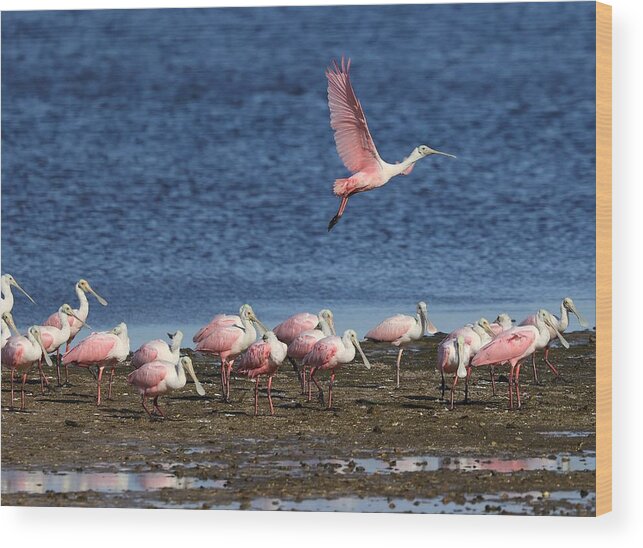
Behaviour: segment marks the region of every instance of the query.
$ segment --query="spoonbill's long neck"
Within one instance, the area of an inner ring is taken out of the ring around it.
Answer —
[[[320,330],[321,330],[325,337],[333,335],[332,334],[332,332],[328,323],[325,319],[325,318],[321,317],[319,321]]]
[[[241,318],[243,326],[245,329],[245,334],[246,340],[251,342],[256,340],[256,330],[252,321],[244,315],[242,315]]]
[[[173,356],[178,359],[179,356],[182,339],[181,337],[175,336],[172,341],[172,346],[171,344],[170,350]],[[181,365],[180,370],[181,372],[182,370],[184,375],[184,370],[182,366]]]
[[[14,302],[11,286],[7,280],[3,277],[1,281],[2,307],[3,312],[12,310]]]
[[[560,319],[558,323],[558,327],[560,332],[564,332],[567,328],[569,323],[569,313],[567,309],[564,305],[564,302],[562,302],[560,308]]]
[[[396,170],[397,168],[398,173],[402,173],[422,157],[417,154],[416,150],[413,150],[410,155],[406,157],[403,161],[398,164],[395,164]]]
[[[75,291],[80,303],[78,310],[78,316],[85,320],[88,316],[89,304],[88,299],[84,291],[80,286],[76,285]]]
[[[344,347],[344,351],[343,360],[347,363],[353,360],[355,356],[355,347],[352,342],[350,335],[344,335],[342,338],[342,342]]]
[[[70,334],[69,316],[61,310],[59,310],[58,314],[61,324],[61,331],[63,336],[65,340],[69,338]]]
[[[427,322],[423,313],[418,313],[416,316],[416,322],[420,325],[421,329],[421,335],[423,335],[427,330],[427,326],[428,328]]]

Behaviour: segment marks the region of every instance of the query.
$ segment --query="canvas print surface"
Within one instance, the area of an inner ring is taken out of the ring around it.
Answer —
[[[556,515],[590,516],[596,512],[596,248],[596,6],[592,2],[562,3],[12,12],[2,15],[2,505]]]

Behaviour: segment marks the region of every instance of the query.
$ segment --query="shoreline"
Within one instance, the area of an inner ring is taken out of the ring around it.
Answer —
[[[439,400],[439,374],[433,369],[439,336],[425,338],[409,348],[402,361],[400,390],[394,388],[395,349],[388,345],[364,342],[364,350],[374,366],[370,371],[355,361],[337,372],[333,410],[327,411],[300,395],[293,370],[285,363],[273,380],[276,416],[268,416],[265,391],[260,392],[260,416],[252,417],[252,381],[233,379],[231,404],[220,403],[218,396],[218,376],[211,359],[193,353],[196,371],[208,394],[202,399],[195,394],[192,384],[160,401],[168,419],[150,421],[142,411],[139,398],[125,382],[125,367],[118,371],[114,385],[115,399],[95,408],[95,382],[86,371],[70,370],[71,387],[37,397],[27,396],[27,413],[8,411],[8,382],[2,386],[2,503],[6,505],[180,507],[271,509],[513,513],[591,515],[595,510],[595,349],[590,332],[565,334],[573,344],[569,350],[553,348],[549,356],[561,369],[564,381],[554,380],[539,357],[539,372],[544,385],[533,385],[528,363],[521,376],[524,403],[521,411],[506,410],[506,383],[500,378],[497,397],[492,396],[487,371],[474,371],[469,404],[461,404],[462,392],[457,390],[455,411]],[[36,374],[27,387],[39,394]]]

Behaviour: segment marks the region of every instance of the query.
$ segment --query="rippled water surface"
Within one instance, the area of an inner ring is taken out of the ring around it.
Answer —
[[[72,284],[83,275],[110,301],[110,306],[89,315],[93,328],[103,328],[125,319],[143,339],[143,326],[173,327],[201,324],[218,311],[234,310],[249,301],[268,323],[299,309],[338,308],[338,328],[352,326],[363,332],[376,318],[395,311],[412,311],[418,298],[428,300],[435,324],[444,331],[483,314],[493,316],[504,309],[519,317],[539,306],[555,307],[562,297],[570,294],[591,323],[594,319],[595,253],[594,4],[590,3],[354,7],[3,13],[2,23],[2,270],[11,272],[39,303],[35,307],[18,298],[14,314],[20,327],[41,320],[65,300],[74,300]],[[409,177],[398,178],[380,190],[352,198],[344,218],[330,235],[325,229],[337,206],[330,183],[347,174],[336,153],[329,124],[324,70],[331,59],[345,53],[353,58],[353,80],[381,155],[391,163],[400,160],[421,142],[457,155],[457,160],[434,156],[423,160]]]

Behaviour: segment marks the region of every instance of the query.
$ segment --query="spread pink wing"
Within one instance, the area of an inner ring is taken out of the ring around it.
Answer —
[[[336,62],[326,72],[328,83],[328,100],[330,112],[330,121],[334,134],[338,154],[349,171],[353,173],[364,170],[380,169],[381,159],[377,151],[370,133],[362,107],[353,90],[349,76],[350,60],[345,64],[343,57],[339,67]]]
[[[116,345],[118,339],[116,335],[109,333],[93,333],[66,353],[64,355],[62,360],[64,364],[74,363],[83,364],[91,364],[101,362],[109,359],[110,354]]]
[[[235,324],[241,325],[241,318],[237,315],[218,314],[208,324],[200,329],[193,337],[193,342],[197,343],[209,336],[215,328]]]
[[[138,368],[145,364],[152,362],[157,359],[158,354],[158,350],[153,345],[146,343],[139,348],[133,355],[131,362],[131,365],[136,368]]]
[[[264,341],[259,341],[252,344],[243,355],[239,365],[238,371],[241,373],[246,373],[252,378],[258,374],[259,374],[261,369],[268,365],[271,349],[270,345]]]
[[[279,340],[288,344],[294,340],[299,335],[305,331],[312,330],[318,325],[319,321],[318,317],[316,315],[304,312],[304,313],[295,314],[274,328],[273,331]]]
[[[413,326],[415,322],[415,318],[405,315],[397,315],[386,319],[366,334],[366,338],[377,341],[388,342],[393,342],[406,334]]]
[[[222,352],[229,351],[239,338],[244,336],[244,331],[236,327],[217,327],[210,332],[208,336],[199,341],[196,347],[196,350],[208,352]]]
[[[158,362],[151,362],[145,364],[138,369],[130,373],[127,377],[127,382],[141,389],[147,389],[155,387],[164,380],[168,373],[168,365]]]
[[[312,366],[313,367],[319,367],[331,361],[338,351],[338,345],[343,343],[339,337],[332,336],[322,339],[315,344],[313,348],[303,359],[303,364]]]
[[[480,349],[471,362],[473,366],[478,366],[499,363],[519,358],[527,351],[534,341],[536,336],[533,329],[521,329],[520,327],[511,329],[500,334],[495,338]]]

